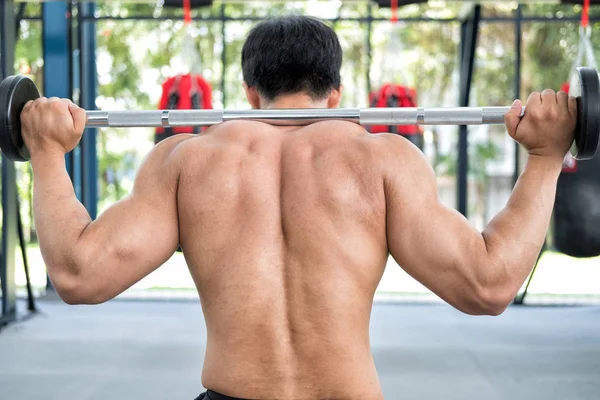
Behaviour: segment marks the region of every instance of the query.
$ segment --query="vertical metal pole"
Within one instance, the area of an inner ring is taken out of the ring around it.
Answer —
[[[468,106],[469,104],[471,86],[474,67],[474,62],[481,11],[481,6],[475,5],[470,16],[462,23],[461,30],[461,58],[460,91],[459,100],[460,106]],[[457,170],[457,210],[465,216],[467,216],[468,202],[467,194],[468,190],[468,130],[467,126],[459,126],[459,132]]]
[[[73,96],[73,100],[77,102],[81,106],[80,52],[80,47],[79,10],[76,2],[69,6],[70,16],[70,40],[71,62],[71,69],[72,73],[71,80],[71,84]],[[69,154],[70,172],[71,178],[73,182],[74,190],[77,198],[81,201],[83,197],[81,163],[81,143]],[[77,19],[73,16],[76,15]]]
[[[67,4],[62,2],[42,2],[42,32],[44,67],[44,73],[43,92],[46,97],[72,98],[71,71],[71,58],[69,40],[69,25],[67,17],[68,9]]]
[[[468,127],[460,125],[458,133],[458,149],[456,176],[457,181],[456,188],[457,202],[456,207],[459,212],[467,217],[467,213],[468,169]],[[467,23],[463,21],[461,25],[460,60],[459,105],[463,106],[463,94],[464,72],[465,67],[464,62],[467,43],[466,40]]]
[[[369,1],[368,5],[367,28],[366,48],[368,64],[367,65],[366,75],[367,93],[370,94],[372,89],[371,83],[370,79],[372,59],[372,39],[373,17],[373,6]]]
[[[67,18],[68,8],[67,3],[55,2],[44,2],[42,5],[42,43],[44,63],[44,69],[43,92],[46,97],[72,98],[72,85],[70,78],[72,69],[69,42],[69,23]],[[65,155],[67,169],[72,180],[72,161],[73,153]]]
[[[80,65],[81,89],[80,102],[82,107],[88,110],[96,110],[97,75],[95,50],[96,52],[96,23],[93,18],[95,13],[95,2],[79,2],[78,7],[78,23],[80,51]],[[97,128],[88,128],[84,134],[81,141],[82,202],[93,220],[97,217],[98,187],[98,167],[96,146],[97,140]]]
[[[19,39],[20,33],[20,24],[23,19],[24,18],[26,9],[27,3],[20,3],[19,6],[15,16],[15,38]]]
[[[43,92],[46,97],[50,97],[71,98],[73,93],[72,86],[72,67],[70,45],[70,24],[69,7],[66,3],[60,2],[44,2],[42,5],[42,44],[44,60],[44,67]],[[65,155],[66,167],[76,188],[77,186],[73,173],[73,167],[74,151]],[[53,286],[47,277],[46,290],[52,290]]]
[[[223,43],[222,50],[221,60],[222,64],[222,73],[220,85],[221,87],[223,108],[226,108],[226,61],[227,63],[226,46],[227,48],[225,34],[226,36],[226,25],[225,10],[226,4],[222,1],[220,11],[221,24],[222,45]]]
[[[0,275],[2,294],[2,300],[0,322],[0,327],[16,319],[16,293],[15,270],[15,253],[17,242],[17,215],[18,211],[17,200],[16,170],[13,162],[2,156],[1,174],[2,182],[2,237],[1,241],[2,249],[0,260]],[[14,1],[10,0],[0,0],[0,71],[3,78],[14,73],[16,34]]]
[[[514,95],[516,99],[520,99],[521,85],[521,76],[522,54],[522,8],[520,3],[515,12],[515,66],[514,89]],[[516,184],[520,173],[520,146],[516,141],[514,144],[514,161],[513,184]]]

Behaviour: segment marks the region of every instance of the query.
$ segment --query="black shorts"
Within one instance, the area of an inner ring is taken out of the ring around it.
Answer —
[[[207,390],[207,391],[201,394],[194,400],[244,400],[246,399],[237,398],[228,396],[215,392],[211,390]]]

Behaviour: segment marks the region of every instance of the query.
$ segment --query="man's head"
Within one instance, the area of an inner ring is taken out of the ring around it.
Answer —
[[[301,108],[306,107],[333,108],[338,106],[341,96],[340,72],[342,60],[342,50],[336,33],[328,26],[317,19],[303,16],[286,16],[263,21],[252,29],[243,47],[242,54],[242,64],[244,83],[248,100],[253,108]]]

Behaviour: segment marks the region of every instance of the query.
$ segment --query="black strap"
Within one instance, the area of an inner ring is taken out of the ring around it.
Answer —
[[[379,101],[379,98],[377,94],[374,94],[370,103],[370,107],[372,108],[376,108]],[[372,126],[365,126],[365,130],[372,133]]]
[[[391,108],[395,108],[398,107],[399,101],[398,97],[394,91],[387,99],[387,107]],[[399,134],[398,133],[398,127],[396,126],[391,126],[391,124],[388,128],[389,133]]]
[[[26,283],[28,306],[28,310],[32,312],[36,312],[37,311],[34,297],[32,289],[29,271],[29,266],[27,254],[27,247],[25,242],[23,226],[21,216],[20,203],[19,196],[17,196],[17,222],[19,241],[20,246],[22,254],[22,258],[25,272],[26,279]]]
[[[173,84],[170,89],[167,106],[167,109],[176,109],[179,102],[180,95],[179,90],[179,86],[181,78],[179,75],[175,79]],[[165,127],[163,136],[162,134],[162,139],[168,138],[174,134],[173,128],[169,127]]]
[[[193,75],[191,75],[191,87],[190,91],[191,103],[191,108],[198,110],[202,108],[203,98],[203,93],[199,90],[198,86],[197,81]],[[198,134],[201,132],[201,128],[196,125],[193,129],[193,134]]]
[[[191,82],[190,91],[191,109],[202,109],[203,97],[203,93],[198,87],[197,81],[193,75],[190,75]],[[178,76],[170,90],[168,103],[167,105],[167,109],[177,109],[181,93],[180,92],[180,76]],[[173,128],[169,127],[165,127],[161,140],[169,137],[174,134]],[[201,127],[193,127],[193,133],[198,135],[201,131]]]

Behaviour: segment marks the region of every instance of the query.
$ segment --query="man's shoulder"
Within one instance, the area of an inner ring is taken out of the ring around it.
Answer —
[[[196,135],[188,134],[176,134],[160,141],[154,148],[153,151],[159,153],[163,153],[168,154],[178,147],[178,146],[187,141],[196,137]]]
[[[397,189],[398,185],[409,188],[408,193],[421,181],[427,177],[433,175],[433,170],[424,153],[415,145],[410,141],[399,135],[393,134],[378,134],[384,147],[381,157],[383,168],[384,181],[389,193],[391,188]]]
[[[157,143],[147,156],[144,164],[148,167],[155,169],[171,170],[173,167],[177,167],[178,162],[177,160],[181,159],[181,152],[186,144],[192,141],[197,136],[189,134],[178,134],[167,138]]]
[[[388,147],[390,147],[395,150],[410,151],[413,149],[418,149],[410,141],[400,135],[396,134],[388,133],[378,133],[374,134],[369,135],[373,138],[376,138],[384,143]]]
[[[423,159],[424,155],[420,149],[409,140],[397,134],[385,133],[380,133],[371,135],[372,138],[378,142],[383,157],[389,157],[397,161],[401,160],[404,162],[412,162]]]

